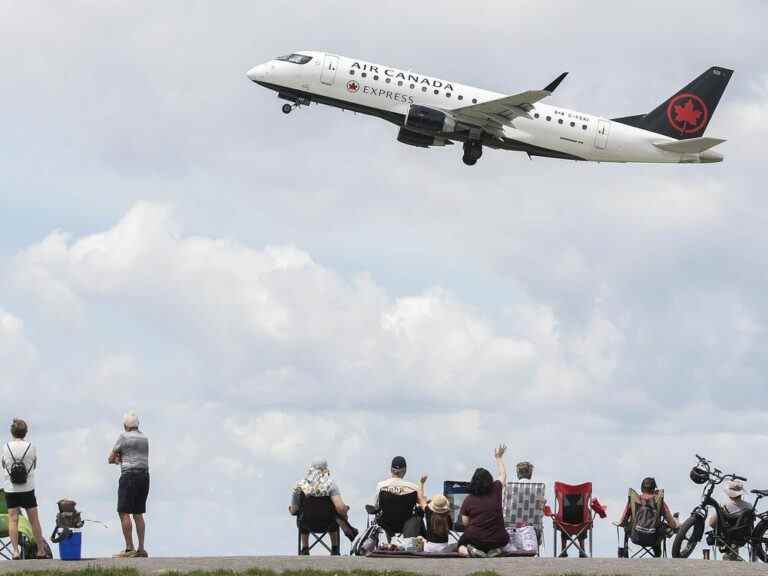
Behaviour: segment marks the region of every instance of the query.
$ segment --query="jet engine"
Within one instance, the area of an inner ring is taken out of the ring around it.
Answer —
[[[413,146],[427,148],[433,146],[444,146],[449,143],[445,140],[446,139],[411,131],[401,127],[398,133],[397,140],[402,143]]]
[[[410,108],[406,118],[405,125],[408,129],[427,132],[437,132],[449,133],[455,130],[456,123],[453,117],[443,111],[420,105],[412,105]]]

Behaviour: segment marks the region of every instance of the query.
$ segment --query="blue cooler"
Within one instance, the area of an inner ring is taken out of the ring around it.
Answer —
[[[72,531],[69,536],[58,543],[59,549],[60,559],[64,561],[74,561],[81,560],[82,536],[81,532]]]

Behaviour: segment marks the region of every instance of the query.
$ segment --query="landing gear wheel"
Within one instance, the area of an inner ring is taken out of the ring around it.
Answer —
[[[287,104],[283,104],[282,108],[282,112],[285,114],[289,114],[293,109],[293,106],[289,104],[285,103]]]
[[[470,141],[465,142],[463,146],[464,153],[463,158],[463,162],[467,165],[474,165],[477,161],[482,155],[482,144],[477,141]]]
[[[691,555],[703,536],[703,519],[695,515],[688,518],[679,528],[672,547],[672,554],[673,558],[687,558]]]

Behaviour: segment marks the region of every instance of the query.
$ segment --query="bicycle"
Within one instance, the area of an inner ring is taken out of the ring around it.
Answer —
[[[717,520],[714,528],[706,534],[706,544],[715,547],[732,559],[743,560],[737,551],[743,546],[748,546],[749,560],[768,562],[768,510],[758,514],[757,509],[758,502],[763,498],[768,496],[768,490],[751,490],[756,497],[752,508],[742,513],[734,515],[725,510],[712,496],[715,487],[727,480],[748,481],[744,477],[734,474],[725,474],[717,468],[713,468],[711,461],[696,454],[699,463],[690,471],[690,478],[695,484],[704,485],[701,502],[695,507],[690,516],[680,527],[673,543],[672,554],[673,558],[688,558],[704,536],[706,522],[710,506],[715,512]]]

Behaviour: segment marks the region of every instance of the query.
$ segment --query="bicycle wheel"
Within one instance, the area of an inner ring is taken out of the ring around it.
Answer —
[[[768,519],[762,519],[755,527],[752,533],[752,545],[755,556],[763,562],[768,562]]]
[[[702,537],[704,529],[704,520],[695,515],[688,518],[680,527],[673,543],[672,552],[673,558],[687,558],[692,554]]]

